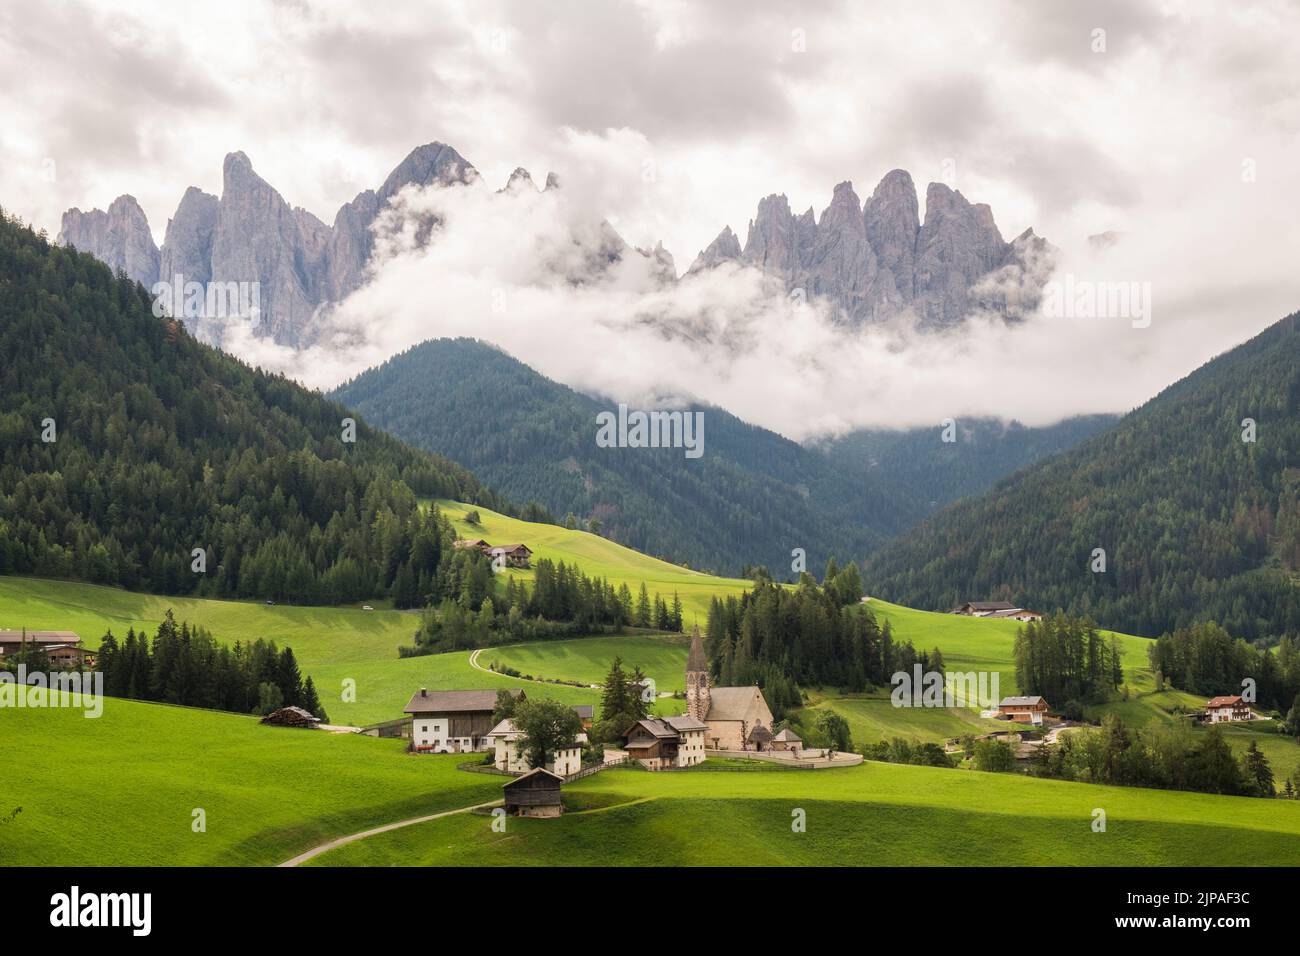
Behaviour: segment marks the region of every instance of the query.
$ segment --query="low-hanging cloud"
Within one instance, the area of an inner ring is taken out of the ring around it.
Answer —
[[[484,180],[465,186],[405,189],[380,221],[369,282],[323,317],[327,332],[306,351],[294,352],[235,328],[227,337],[226,348],[258,364],[285,372],[309,384],[326,389],[422,340],[467,335],[496,344],[549,377],[592,394],[646,408],[702,399],[799,441],[860,428],[934,425],[949,417],[990,416],[1043,425],[1074,414],[1125,411],[1240,336],[1223,330],[1217,303],[1204,309],[1180,299],[1175,287],[1185,265],[1176,241],[1165,238],[1157,245],[1126,236],[1110,249],[1084,243],[1062,249],[1055,276],[1077,284],[1101,281],[1144,282],[1151,291],[1149,327],[1132,315],[1062,318],[1036,312],[1018,325],[978,313],[949,333],[918,333],[904,316],[887,324],[850,328],[821,300],[803,301],[757,269],[733,264],[676,278],[652,255],[628,247],[617,253],[616,236],[562,189],[540,191],[529,185],[500,192]],[[439,223],[425,243],[421,224]],[[996,277],[1003,284],[1020,280],[1015,273]]]

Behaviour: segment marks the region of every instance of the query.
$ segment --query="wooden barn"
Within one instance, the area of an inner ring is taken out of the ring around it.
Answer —
[[[543,768],[536,768],[503,785],[505,808],[510,815],[537,817],[553,817],[563,814],[561,787],[563,778]]]
[[[261,719],[261,723],[276,726],[281,726],[307,728],[315,728],[321,721],[305,709],[295,706],[286,706],[278,709],[268,714]]]

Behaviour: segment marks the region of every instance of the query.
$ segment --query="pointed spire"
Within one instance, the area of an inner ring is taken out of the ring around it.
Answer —
[[[690,673],[695,672],[704,672],[708,670],[708,666],[703,647],[699,628],[697,624],[693,629],[692,637],[686,671]]]

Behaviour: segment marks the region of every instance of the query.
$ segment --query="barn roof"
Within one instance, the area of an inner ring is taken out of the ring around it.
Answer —
[[[81,640],[78,634],[72,631],[64,630],[29,630],[24,633],[22,630],[5,629],[0,631],[0,643],[18,643],[22,642],[42,644],[79,644]]]
[[[1012,696],[1006,697],[1001,701],[1000,706],[1033,706],[1042,703],[1046,703],[1043,696]]]
[[[497,691],[492,689],[482,690],[464,690],[432,691],[422,688],[414,694],[404,710],[405,713],[442,713],[491,712],[495,709]],[[522,697],[522,690],[510,690],[515,697]]]
[[[538,767],[531,770],[514,779],[503,784],[503,789],[510,790],[540,775],[544,775],[545,778],[550,778],[558,783],[562,784],[564,778],[542,767]]]

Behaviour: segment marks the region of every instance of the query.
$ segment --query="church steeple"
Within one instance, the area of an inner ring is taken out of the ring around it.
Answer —
[[[697,624],[693,631],[686,669],[686,690],[689,715],[699,721],[706,721],[711,704],[707,662],[702,643],[700,631]]]

